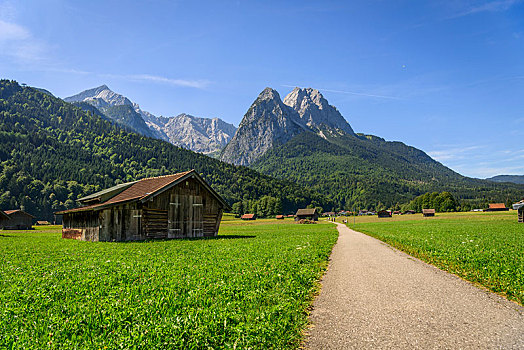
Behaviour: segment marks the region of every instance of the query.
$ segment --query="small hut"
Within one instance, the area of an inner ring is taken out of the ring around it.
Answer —
[[[51,225],[49,221],[41,220],[37,221],[36,221],[35,225],[40,226]]]
[[[413,210],[407,210],[403,212],[402,215],[411,215],[417,213]]]
[[[3,220],[0,220],[0,228],[7,230],[25,230],[32,229],[32,224],[35,217],[28,213],[20,209],[13,210],[7,210],[3,212],[5,214]]]
[[[423,216],[426,217],[430,217],[435,216],[435,209],[422,209]]]
[[[85,206],[55,213],[63,216],[62,238],[69,238],[88,241],[121,241],[174,238],[208,237],[217,235],[223,211],[231,207],[209,186],[195,170],[170,175],[148,178],[115,186],[78,200]]]
[[[300,220],[305,219],[313,221],[318,221],[318,214],[315,208],[307,208],[305,209],[298,209],[295,215],[295,221],[299,221]]]
[[[276,219],[279,220],[284,220],[285,216],[284,218],[284,215],[276,215]]]
[[[385,210],[381,210],[376,214],[378,214],[378,218],[387,218],[392,217],[391,211]]]
[[[509,211],[509,210],[504,203],[490,203],[489,206],[489,208],[484,211],[490,211],[488,212],[495,211]]]
[[[241,217],[242,220],[256,220],[256,214],[243,214]]]
[[[520,223],[524,223],[524,200],[520,201],[520,202],[513,204],[513,209],[518,211],[518,222]]]

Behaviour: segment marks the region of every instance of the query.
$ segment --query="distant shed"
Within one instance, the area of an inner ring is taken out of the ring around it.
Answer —
[[[28,213],[20,209],[16,209],[14,210],[7,210],[3,212],[9,218],[0,221],[0,228],[7,230],[25,230],[32,229],[32,224],[35,217]]]
[[[37,221],[36,221],[35,225],[41,226],[46,225],[51,225],[49,221],[41,220]]]
[[[520,201],[520,202],[513,204],[513,209],[518,211],[518,222],[520,223],[524,223],[524,200]]]
[[[489,208],[484,211],[509,211],[509,210],[504,203],[490,203],[489,206]]]
[[[69,238],[88,241],[121,241],[174,238],[208,237],[217,235],[223,211],[230,206],[209,186],[194,169],[186,172],[170,175],[148,178],[115,186],[78,200],[85,206],[55,213],[63,216],[62,238]]]
[[[423,216],[426,217],[435,216],[435,209],[422,209]]]
[[[385,210],[380,210],[379,212],[378,210],[378,214],[377,212],[379,218],[387,218],[392,217],[391,211]]]
[[[295,221],[300,221],[298,220],[306,219],[314,221],[318,221],[318,214],[315,208],[307,208],[305,209],[298,209],[295,215]]]
[[[256,220],[256,214],[245,214],[241,216],[241,219],[244,220]]]
[[[284,218],[284,215],[276,215],[276,219],[279,220],[284,220],[285,216]]]

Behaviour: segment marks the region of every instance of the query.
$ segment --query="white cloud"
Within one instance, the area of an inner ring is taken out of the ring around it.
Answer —
[[[455,147],[438,150],[431,151],[427,152],[431,157],[441,162],[445,161],[454,160],[458,160],[467,158],[471,158],[472,152],[483,148],[483,146],[466,146],[468,147],[455,146]]]
[[[360,92],[344,90],[337,90],[321,88],[315,88],[321,92],[325,91],[328,92],[338,93],[367,97],[385,99],[392,99],[397,100],[401,97],[382,95],[378,94],[374,94],[370,92]],[[297,86],[295,85],[290,85],[284,84],[283,87],[289,87],[293,88]]]
[[[31,35],[27,29],[19,25],[14,23],[10,23],[2,20],[0,20],[0,41],[8,41],[27,40]]]
[[[189,87],[193,88],[202,89],[210,85],[212,83],[207,80],[197,80],[179,79],[175,79],[166,77],[147,74],[116,75],[114,74],[101,74],[99,75],[111,78],[122,79],[130,81],[148,82],[164,84],[175,86],[184,87]]]
[[[47,57],[48,46],[42,41],[35,38],[27,28],[16,23],[0,20],[0,56],[8,57],[16,63],[23,64],[30,62],[41,61]]]
[[[454,18],[462,17],[478,13],[487,12],[501,12],[509,10],[512,6],[516,4],[521,2],[523,0],[498,0],[496,1],[488,1],[478,5],[472,5],[453,15],[447,18],[451,19]]]

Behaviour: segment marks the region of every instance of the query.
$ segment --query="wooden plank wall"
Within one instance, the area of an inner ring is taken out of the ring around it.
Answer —
[[[64,214],[63,221],[63,230],[74,229],[81,233],[80,240],[91,241],[99,241],[99,214],[96,212],[88,211],[86,212],[76,212],[72,213]],[[66,234],[63,238],[73,238]]]
[[[520,208],[518,211],[518,222],[520,223],[524,223],[524,208]]]
[[[199,182],[193,179],[189,179],[166,191],[153,198],[153,200],[144,204],[144,207],[161,210],[167,210],[167,238],[188,238],[208,236],[213,236],[217,233],[222,211],[220,204]]]

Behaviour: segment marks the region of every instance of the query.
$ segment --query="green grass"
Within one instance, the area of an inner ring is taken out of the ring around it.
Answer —
[[[329,224],[299,225],[274,220],[266,222],[240,223],[236,221],[222,223],[218,239],[156,241],[125,243],[92,243],[61,239],[58,227],[46,227],[31,231],[0,231],[0,348],[33,349],[100,349],[157,349],[170,348],[199,349],[236,348],[241,349],[298,348],[307,322],[307,309],[318,286],[317,281],[325,269],[328,258],[337,236],[334,226]]]
[[[349,227],[377,238],[403,251],[472,282],[476,283],[519,303],[524,305],[524,224],[517,222],[516,212],[500,212],[498,213],[462,213],[438,214],[433,218],[424,218],[420,215],[406,216],[382,219],[367,217],[357,221],[354,226],[352,217],[348,222]]]

